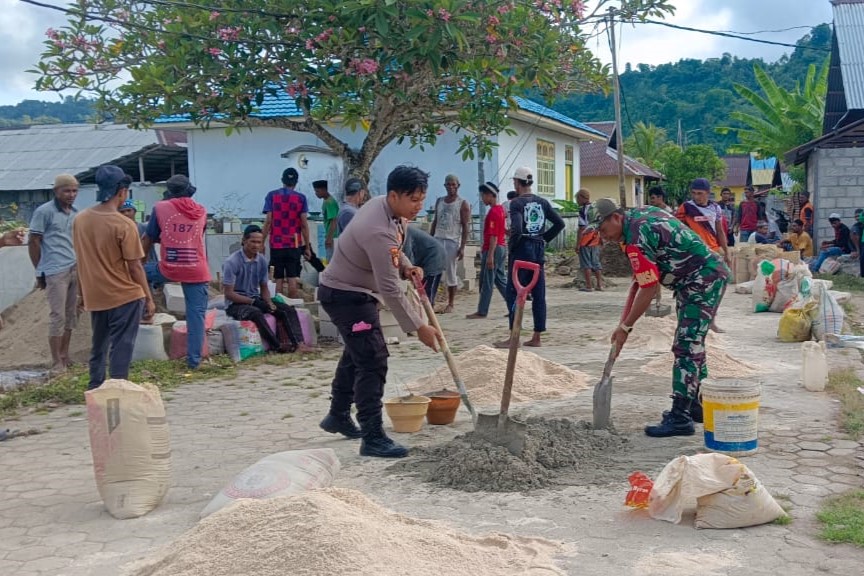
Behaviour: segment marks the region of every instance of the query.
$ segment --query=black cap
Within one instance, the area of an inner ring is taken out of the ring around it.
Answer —
[[[171,197],[191,197],[197,189],[191,183],[188,177],[184,175],[176,175],[169,178],[166,182],[167,191]]]

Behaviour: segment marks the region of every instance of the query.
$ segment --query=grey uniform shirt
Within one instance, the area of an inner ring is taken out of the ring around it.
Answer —
[[[375,296],[390,309],[403,331],[414,332],[425,323],[422,318],[409,304],[400,282],[402,272],[412,264],[401,250],[404,240],[404,225],[394,215],[387,203],[386,196],[379,196],[366,203],[354,216],[351,225],[340,234],[333,257],[319,279],[320,283],[332,289],[361,292]]]
[[[72,235],[72,223],[78,211],[75,207],[71,208],[68,214],[64,212],[56,200],[52,200],[41,205],[34,211],[30,224],[30,234],[42,236],[41,253],[40,261],[36,269],[37,275],[45,274],[49,276],[64,272],[76,265],[76,257],[73,246]]]
[[[337,219],[337,228],[340,236],[359,210],[355,205],[343,202],[340,206],[340,210]]]

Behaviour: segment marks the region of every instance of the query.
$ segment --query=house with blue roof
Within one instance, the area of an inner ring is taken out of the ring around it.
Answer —
[[[325,143],[310,133],[290,130],[290,122],[302,120],[302,116],[293,99],[283,92],[267,95],[253,117],[261,119],[285,119],[287,127],[254,127],[233,131],[230,135],[214,124],[208,130],[195,126],[188,117],[180,115],[159,118],[157,124],[187,131],[189,174],[198,189],[196,197],[211,213],[230,206],[243,217],[260,216],[266,192],[279,186],[281,173],[286,167],[295,167],[300,175],[299,190],[308,196],[311,213],[320,210],[320,202],[313,194],[312,181],[328,180],[330,192],[340,200],[345,177],[341,157],[331,151]],[[400,144],[394,141],[383,150],[371,167],[369,190],[374,195],[383,193],[387,175],[397,164],[417,165],[432,174],[426,205],[431,209],[437,198],[445,195],[444,180],[447,174],[457,174],[462,184],[460,194],[470,202],[475,213],[479,212],[478,182],[491,180],[499,184],[503,192],[511,190],[511,177],[517,167],[528,166],[534,170],[535,192],[551,199],[571,199],[580,186],[580,166],[579,143],[587,141],[605,142],[606,135],[590,126],[528,99],[516,97],[517,107],[508,113],[512,134],[502,133],[495,138],[497,145],[490,159],[465,161],[458,152],[460,135],[445,128],[434,146],[412,147],[407,141]],[[365,134],[334,123],[330,128],[334,135],[351,146],[360,147]]]

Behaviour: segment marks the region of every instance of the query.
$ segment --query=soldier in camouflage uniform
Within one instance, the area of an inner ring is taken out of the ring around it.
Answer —
[[[645,427],[647,436],[660,437],[694,434],[694,421],[702,423],[702,412],[698,397],[700,383],[707,377],[705,339],[723,296],[730,273],[722,258],[710,250],[696,234],[679,220],[664,211],[651,207],[621,211],[611,199],[601,199],[595,203],[597,227],[603,240],[621,243],[630,261],[638,289],[630,310],[611,338],[621,351],[635,323],[649,307],[660,284],[672,290],[676,298],[678,321],[672,350],[674,355],[672,410],[664,413],[661,424]]]

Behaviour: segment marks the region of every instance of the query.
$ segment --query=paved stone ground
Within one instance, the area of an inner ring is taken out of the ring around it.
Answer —
[[[105,576],[123,573],[123,566],[168,543],[197,522],[198,514],[222,485],[243,468],[267,454],[290,449],[333,447],[344,465],[337,485],[360,489],[384,505],[413,516],[445,520],[471,532],[499,531],[546,537],[568,543],[568,552],[560,561],[571,575],[692,575],[861,575],[864,550],[819,542],[814,515],[822,499],[863,485],[864,450],[836,428],[837,403],[827,395],[806,392],[799,383],[800,357],[798,345],[780,344],[773,339],[779,315],[747,313],[749,297],[730,294],[721,310],[728,353],[760,366],[763,386],[759,454],[743,460],[795,518],[789,526],[770,525],[742,530],[694,530],[691,518],[675,526],[623,508],[627,476],[608,486],[565,486],[522,494],[461,493],[388,472],[389,462],[359,458],[356,443],[319,433],[317,422],[327,409],[329,384],[338,351],[329,351],[322,360],[298,362],[288,367],[260,367],[233,380],[191,384],[169,393],[166,398],[172,434],[174,484],[162,506],[140,519],[115,521],[103,508],[94,484],[83,407],[64,407],[47,414],[26,416],[6,427],[41,429],[41,434],[0,443],[0,574],[6,576],[55,575]],[[622,466],[656,475],[669,459],[701,449],[701,437],[649,440],[640,431],[668,405],[669,379],[645,374],[639,368],[659,353],[626,348],[616,367],[613,415],[617,429],[632,438]],[[562,288],[550,288],[550,332],[541,355],[597,376],[608,351],[607,338],[625,296],[619,291],[585,294]],[[474,307],[474,295],[459,300],[456,314],[442,318],[452,343],[459,350],[501,338],[506,333],[502,302],[496,300],[491,319],[470,323],[461,318]],[[388,392],[396,394],[398,386],[441,365],[441,359],[414,342],[393,347]],[[591,390],[567,399],[519,406],[516,412],[590,419]],[[464,410],[453,427],[426,428],[416,435],[395,435],[413,447],[439,443],[471,428]],[[857,353],[831,351],[832,368],[844,365],[864,369]]]

